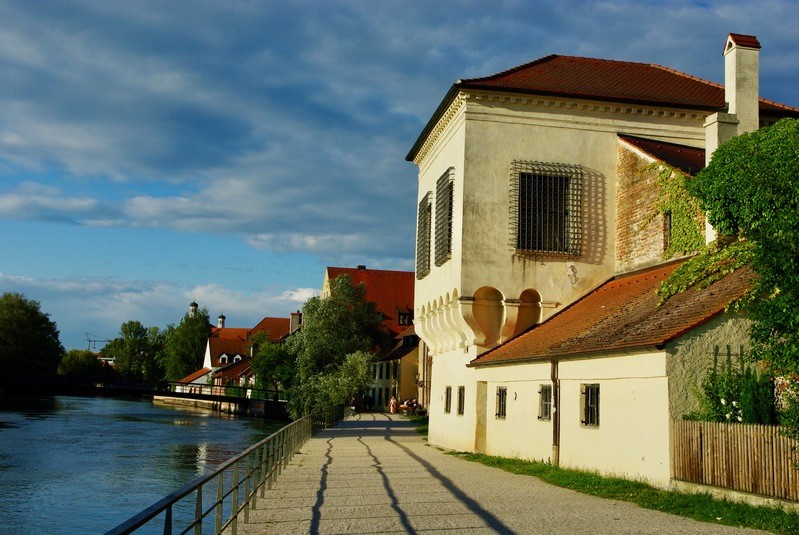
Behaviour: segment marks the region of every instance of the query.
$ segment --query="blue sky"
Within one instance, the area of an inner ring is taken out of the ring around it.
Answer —
[[[513,1],[317,2],[85,0],[35,2],[0,0],[0,291],[16,291],[36,300],[58,325],[66,349],[87,347],[86,337],[113,338],[127,319],[161,327],[178,322],[194,299],[214,317],[224,311],[229,326],[251,327],[264,316],[285,316],[319,291],[326,265],[412,270],[417,169],[403,158],[455,79],[487,75],[552,53],[656,63],[722,84],[724,39],[729,32],[757,35],[761,42],[761,96],[799,107],[799,1]]]

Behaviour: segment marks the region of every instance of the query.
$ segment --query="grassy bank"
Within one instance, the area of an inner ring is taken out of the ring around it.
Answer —
[[[644,483],[611,477],[605,477],[594,473],[557,467],[550,464],[497,457],[480,454],[450,453],[461,459],[484,464],[517,474],[533,476],[554,485],[594,496],[634,503],[640,506],[705,522],[758,529],[781,534],[799,535],[799,513],[786,511],[768,506],[756,506],[717,499],[707,494],[696,494],[658,489]],[[417,425],[417,432],[427,435],[427,418],[412,419]]]

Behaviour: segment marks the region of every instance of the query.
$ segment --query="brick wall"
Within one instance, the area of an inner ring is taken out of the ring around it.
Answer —
[[[655,214],[658,193],[657,178],[658,170],[650,167],[651,162],[621,144],[617,148],[617,172],[618,182],[616,204],[616,273],[629,271],[661,262],[663,258],[665,239],[664,218],[663,214]]]

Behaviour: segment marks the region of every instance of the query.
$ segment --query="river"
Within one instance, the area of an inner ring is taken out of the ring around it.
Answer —
[[[284,425],[252,418],[240,418],[203,411],[168,408],[154,405],[148,400],[57,396],[26,401],[11,408],[0,406],[0,534],[82,534],[103,533],[175,490],[252,445]]]

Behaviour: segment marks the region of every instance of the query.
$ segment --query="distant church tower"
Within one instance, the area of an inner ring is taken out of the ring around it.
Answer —
[[[198,304],[194,301],[192,301],[189,306],[189,317],[193,318],[195,315],[198,309]]]

